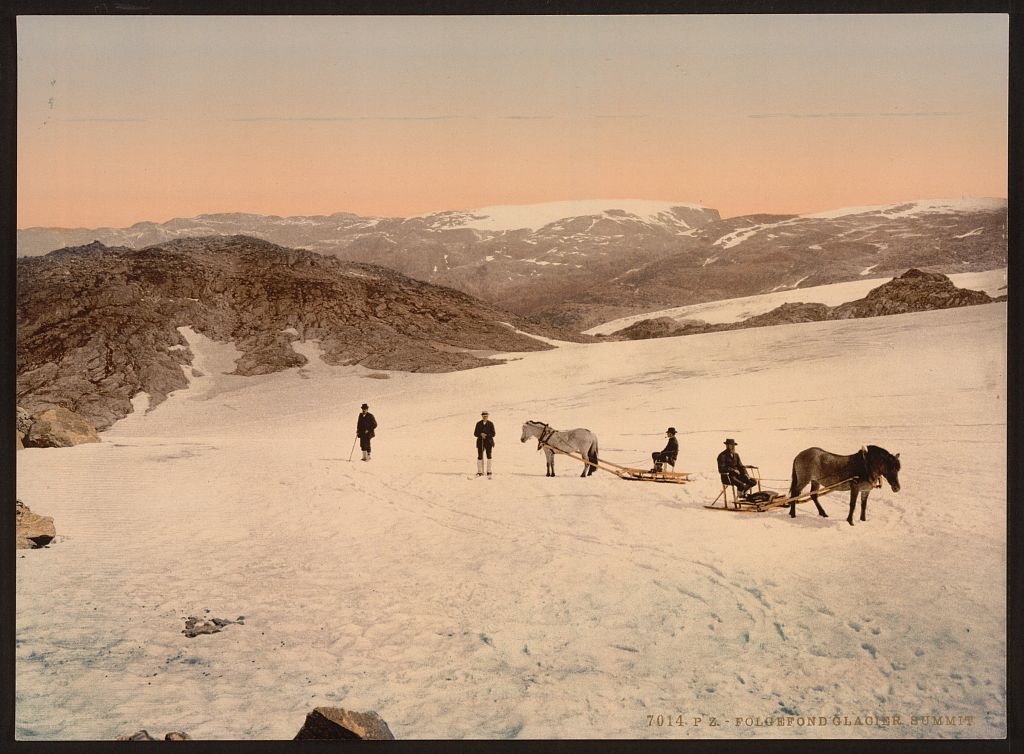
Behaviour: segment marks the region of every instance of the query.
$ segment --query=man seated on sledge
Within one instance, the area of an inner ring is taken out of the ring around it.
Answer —
[[[652,452],[652,458],[654,463],[653,472],[659,472],[672,469],[676,462],[678,454],[678,442],[675,436],[676,432],[675,427],[669,427],[666,431],[666,435],[668,439],[666,446],[661,452]]]
[[[721,480],[724,485],[734,485],[740,494],[745,494],[758,483],[749,476],[739,456],[735,451],[736,440],[729,438],[724,441],[726,449],[719,454],[717,458],[718,469],[721,476]]]

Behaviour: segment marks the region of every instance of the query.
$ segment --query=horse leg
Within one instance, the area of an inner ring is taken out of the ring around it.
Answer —
[[[811,498],[817,509],[819,516],[824,517],[829,517],[820,504],[816,493],[820,486],[819,482],[815,481],[811,481]]]
[[[853,520],[856,504],[858,491],[855,484],[851,484],[850,493],[850,501],[849,514],[847,520],[852,527],[854,525]]]
[[[866,521],[866,505],[870,490],[866,490],[861,493],[861,508],[860,521]]]
[[[553,477],[555,476],[554,467],[554,453],[546,448],[545,450],[546,461],[547,467],[547,472],[546,476]]]

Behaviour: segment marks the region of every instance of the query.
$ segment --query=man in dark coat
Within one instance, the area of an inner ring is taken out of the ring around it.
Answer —
[[[484,455],[486,452],[486,473],[489,478],[492,474],[491,461],[491,456],[494,443],[495,429],[494,425],[489,419],[488,412],[484,411],[481,415],[481,419],[475,424],[474,435],[476,439],[477,457],[477,476],[482,476],[484,472]]]
[[[368,405],[365,403],[361,405],[361,412],[358,417],[357,422],[356,435],[359,439],[362,452],[362,461],[367,461],[371,460],[371,438],[374,436],[377,423],[373,415],[368,412]]]
[[[668,439],[666,446],[661,452],[652,452],[652,458],[654,462],[654,466],[653,471],[662,471],[665,466],[674,467],[678,454],[678,442],[676,438],[676,429],[670,426],[666,431],[666,435]]]
[[[736,443],[734,439],[730,438],[723,441],[727,448],[719,454],[717,458],[718,469],[720,473],[722,483],[728,485],[734,485],[741,495],[756,485],[756,481],[749,476],[739,456],[735,451]]]

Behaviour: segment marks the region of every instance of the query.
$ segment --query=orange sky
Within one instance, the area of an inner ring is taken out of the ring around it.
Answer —
[[[19,17],[18,226],[120,226],[211,212],[238,211],[285,215],[339,212],[403,216],[437,210],[570,199],[623,198],[699,202],[728,216],[757,212],[805,212],[930,197],[1007,196],[1007,18],[995,14],[903,16],[338,17]]]

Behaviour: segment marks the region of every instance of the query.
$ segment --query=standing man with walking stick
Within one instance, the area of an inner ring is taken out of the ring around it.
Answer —
[[[356,435],[360,442],[360,446],[362,451],[362,461],[367,461],[371,460],[371,438],[374,436],[377,423],[373,415],[368,412],[368,405],[364,402],[361,406],[361,412],[357,419]]]

